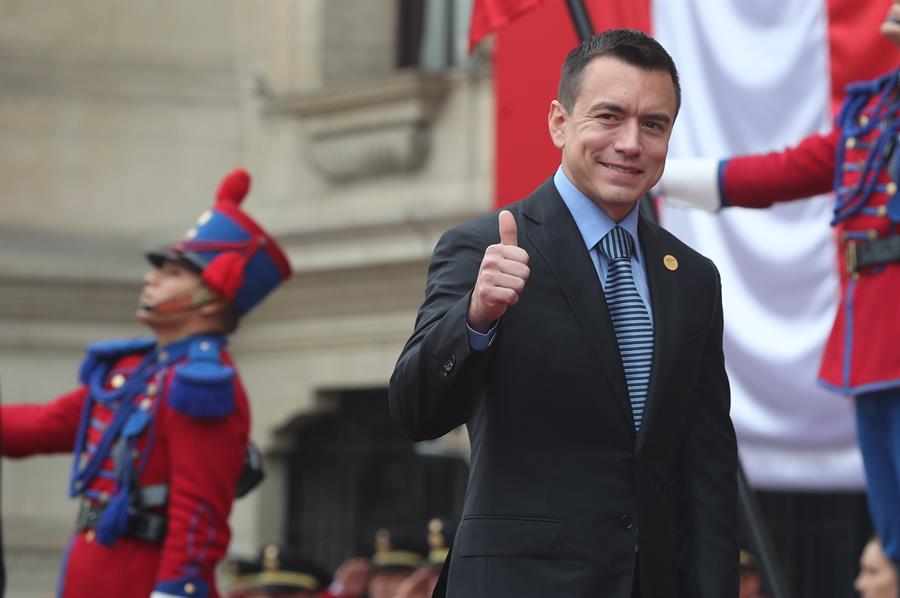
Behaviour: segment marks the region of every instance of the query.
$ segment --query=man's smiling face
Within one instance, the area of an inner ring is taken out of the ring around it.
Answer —
[[[646,70],[611,56],[601,56],[592,60],[584,69],[578,95],[570,111],[554,100],[548,119],[551,135],[555,145],[562,149],[562,169],[571,182],[615,221],[619,221],[629,213],[635,204],[660,178],[664,169],[670,136],[676,113],[676,95],[671,75],[665,70]]]

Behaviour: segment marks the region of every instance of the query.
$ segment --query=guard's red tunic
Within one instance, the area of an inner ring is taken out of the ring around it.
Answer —
[[[887,202],[899,192],[884,166],[873,172],[875,184],[860,211],[837,222],[835,226],[841,294],[838,310],[821,362],[819,378],[824,385],[845,395],[854,396],[866,392],[900,386],[900,350],[896,347],[900,334],[900,262],[866,268],[854,274],[847,271],[846,249],[849,242],[899,234],[898,226],[887,217]],[[850,125],[836,127],[830,134],[809,136],[796,146],[780,152],[731,158],[721,163],[719,174],[723,205],[762,208],[780,202],[821,194],[836,189],[852,193],[860,186],[863,168],[880,135],[897,135],[895,127],[900,115],[895,101],[887,97],[889,109],[879,116],[874,113],[884,94],[872,97],[851,115]],[[866,128],[864,133],[856,135],[851,129]],[[889,89],[885,93],[895,95],[895,90]]]
[[[223,417],[194,417],[174,409],[168,401],[175,367],[184,362],[184,358],[161,368],[133,399],[150,415],[149,423],[138,438],[131,456],[139,488],[168,485],[168,503],[150,510],[167,516],[167,531],[162,544],[121,536],[110,546],[101,545],[92,529],[74,533],[61,571],[62,598],[84,598],[102,596],[145,598],[166,582],[178,584],[177,595],[203,595],[196,590],[207,583],[210,598],[218,596],[214,581],[214,566],[225,554],[230,538],[228,519],[248,440],[249,414],[247,398],[236,373],[234,379],[234,410]],[[3,455],[13,457],[73,451],[89,387],[83,386],[46,404],[3,405],[1,417]],[[106,501],[115,491],[113,458],[105,458],[100,473],[87,485],[82,498],[95,503]],[[105,428],[114,418],[115,406],[94,402],[86,432],[87,452],[95,449]],[[115,361],[103,384],[105,391],[120,385],[135,369],[144,355],[131,353]],[[224,350],[221,355],[222,365],[234,365]]]

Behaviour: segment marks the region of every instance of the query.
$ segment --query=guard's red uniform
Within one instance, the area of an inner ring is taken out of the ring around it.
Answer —
[[[870,172],[874,184],[859,211],[838,221],[835,226],[841,294],[837,315],[821,363],[819,377],[824,386],[848,396],[900,386],[900,352],[897,348],[900,331],[897,302],[900,295],[900,262],[865,268],[854,274],[848,272],[846,258],[847,243],[899,234],[898,225],[887,217],[887,204],[899,192],[883,164]],[[720,167],[720,186],[723,206],[762,208],[777,202],[807,197],[835,190],[849,192],[859,186],[866,162],[873,159],[872,150],[881,135],[897,136],[895,125],[900,117],[895,99],[892,108],[875,114],[885,95],[875,94],[852,115],[852,124],[836,127],[830,134],[810,136],[793,148],[768,154],[736,157],[723,161]]]
[[[59,593],[62,598],[217,598],[213,567],[224,557],[230,538],[228,519],[248,450],[249,412],[247,397],[225,348],[224,335],[210,331],[157,347],[154,338],[102,342],[91,346],[80,372],[82,387],[45,405],[6,405],[0,414],[2,454],[12,457],[74,451],[70,495],[80,497],[75,533],[63,564]],[[196,272],[203,282],[189,296],[176,295],[141,309],[172,313],[199,308],[218,298],[225,301],[236,317],[244,316],[292,273],[290,263],[278,243],[240,207],[251,185],[248,172],[236,168],[221,181],[213,207],[203,213],[182,240],[146,256],[158,269],[173,261]]]
[[[131,399],[147,416],[145,426],[135,438],[130,454],[137,487],[131,494],[140,495],[140,489],[168,489],[161,505],[146,509],[167,518],[167,530],[161,543],[122,535],[110,546],[103,546],[93,528],[74,533],[61,573],[62,598],[116,597],[121,598],[148,598],[155,588],[167,595],[216,597],[213,567],[224,556],[230,537],[228,518],[242,466],[249,433],[248,399],[236,374],[232,377],[234,405],[228,414],[216,417],[196,417],[169,403],[175,368],[187,362],[186,346],[170,354],[151,350],[115,357],[101,387],[109,393],[122,386],[148,353],[159,365],[145,375]],[[87,384],[45,405],[3,405],[2,409],[2,453],[12,457],[73,451],[90,389]],[[96,401],[85,418],[84,455],[94,454],[121,403]],[[102,462],[99,473],[82,489],[82,500],[101,505],[116,493],[116,464],[113,448]],[[230,356],[221,352],[221,365],[232,367]]]

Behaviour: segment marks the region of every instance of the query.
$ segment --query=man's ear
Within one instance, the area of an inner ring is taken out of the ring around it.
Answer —
[[[569,117],[565,109],[558,100],[553,100],[550,106],[550,110],[548,116],[548,126],[551,138],[554,144],[557,148],[562,149],[565,145],[565,125]]]

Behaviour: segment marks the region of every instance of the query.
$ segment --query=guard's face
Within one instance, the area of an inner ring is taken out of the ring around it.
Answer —
[[[740,579],[739,598],[763,598],[761,591],[761,580],[758,573],[754,571],[742,571],[740,575]]]
[[[676,95],[671,77],[667,70],[645,70],[610,56],[601,56],[591,61],[584,69],[579,94],[570,113],[557,101],[552,102],[548,122],[553,143],[562,150],[562,164],[565,174],[574,185],[615,221],[619,221],[629,213],[636,203],[662,176],[670,137],[676,114]]]
[[[411,574],[413,570],[407,571],[379,571],[372,575],[367,588],[367,592],[368,598],[393,598],[399,587]]]
[[[200,274],[177,261],[166,261],[159,267],[148,272],[144,278],[144,285],[141,291],[139,299],[138,318],[146,322],[156,317],[179,312],[192,303],[194,291],[202,286],[203,282]]]
[[[879,542],[873,540],[867,544],[860,558],[860,572],[854,583],[854,587],[862,598],[898,598],[898,582],[896,570],[883,551]]]

